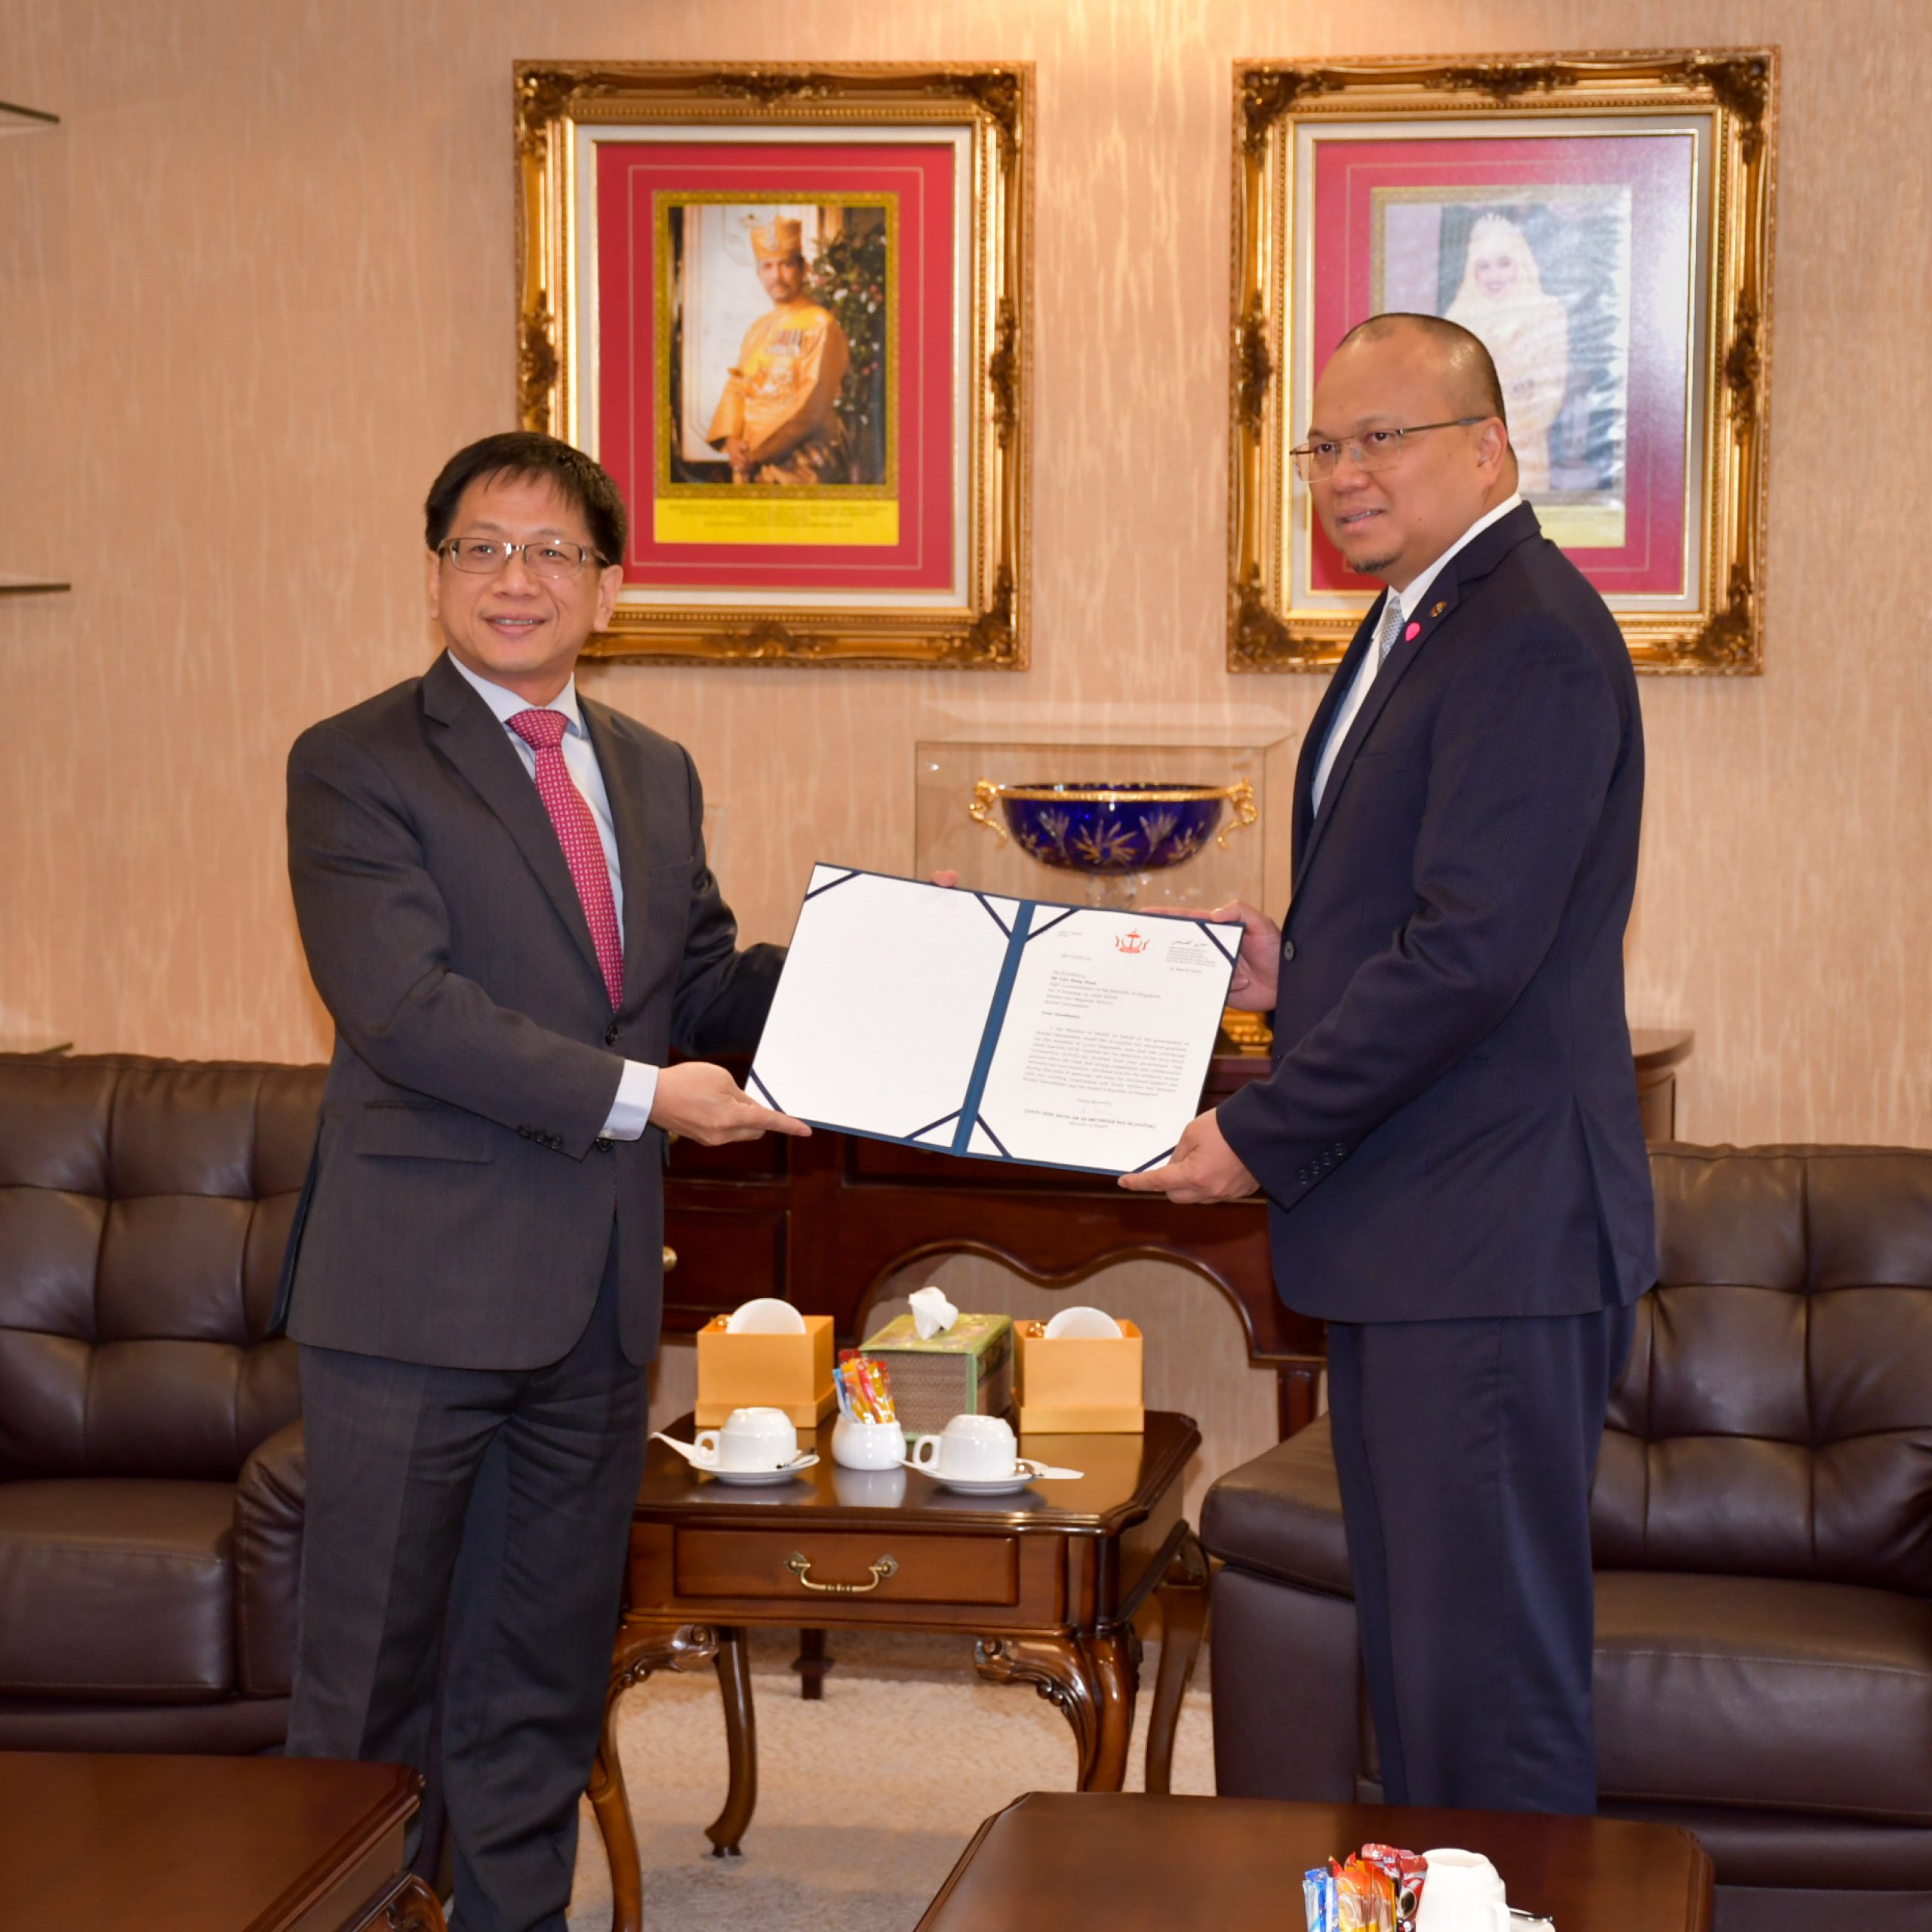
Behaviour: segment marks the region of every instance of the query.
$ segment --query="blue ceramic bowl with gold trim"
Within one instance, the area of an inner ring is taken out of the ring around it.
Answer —
[[[1224,847],[1231,834],[1254,823],[1258,815],[1251,785],[1244,780],[1228,786],[1192,786],[1152,781],[1112,783],[1076,782],[1006,784],[982,778],[976,785],[969,815],[1005,841],[1009,837],[1037,862],[1051,868],[1103,877],[1168,869],[1193,857],[1216,834],[1226,811],[1232,815],[1216,841]]]

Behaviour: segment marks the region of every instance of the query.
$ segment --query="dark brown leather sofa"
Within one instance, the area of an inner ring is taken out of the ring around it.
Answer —
[[[1932,1152],[1842,1147],[1701,1148],[1674,1144],[1652,1150],[1660,1234],[1660,1285],[1642,1302],[1634,1353],[1614,1404],[1592,1499],[1598,1629],[1595,1675],[1603,1809],[1692,1829],[1715,1862],[1718,1932],[1925,1932],[1932,1915]],[[1225,1563],[1213,1584],[1212,1679],[1217,1783],[1223,1794],[1336,1800],[1379,1796],[1327,1418],[1217,1483],[1204,1509],[1204,1540]]]
[[[301,1532],[302,1457],[294,1345],[263,1334],[321,1103],[321,1067],[183,1063],[116,1057],[47,1060],[0,1055],[0,1749],[251,1752],[279,1743],[287,1724]]]

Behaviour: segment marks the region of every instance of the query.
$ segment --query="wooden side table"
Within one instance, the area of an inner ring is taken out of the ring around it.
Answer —
[[[445,1918],[435,1895],[405,1866],[405,1831],[417,1806],[422,1780],[406,1766],[307,1759],[103,1754],[0,1753],[0,1891],[7,1924],[48,1927],[140,1927],[143,1932],[445,1932]]]
[[[1080,1481],[1041,1482],[1010,1497],[977,1498],[949,1491],[916,1472],[848,1472],[831,1462],[829,1423],[818,1432],[819,1465],[780,1488],[735,1489],[698,1475],[664,1444],[651,1444],[633,1520],[624,1616],[617,1638],[603,1738],[589,1790],[613,1872],[614,1932],[640,1932],[641,1875],[611,1722],[620,1693],[658,1669],[715,1667],[723,1694],[731,1783],[723,1811],[707,1830],[717,1856],[735,1854],[756,1803],[755,1732],[744,1632],[751,1624],[973,1632],[977,1672],[991,1681],[1029,1684],[1061,1710],[1073,1733],[1082,1790],[1118,1791],[1124,1777],[1140,1660],[1134,1616],[1151,1597],[1159,1604],[1164,1634],[1148,1749],[1148,1789],[1167,1789],[1175,1721],[1198,1647],[1205,1609],[1206,1561],[1180,1511],[1180,1475],[1201,1439],[1190,1418],[1149,1411],[1144,1435],[1026,1436],[1022,1454],[1085,1472]],[[666,1432],[688,1441],[693,1420],[687,1415]]]

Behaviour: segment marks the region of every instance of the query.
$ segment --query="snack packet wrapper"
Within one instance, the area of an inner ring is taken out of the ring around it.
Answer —
[[[1337,1932],[1395,1932],[1395,1889],[1386,1872],[1352,1854],[1340,1865],[1331,1860],[1336,1884]]]
[[[1335,1881],[1332,1874],[1326,1867],[1317,1867],[1307,1871],[1303,1881],[1307,1932],[1337,1932]]]
[[[1383,1872],[1389,1878],[1393,1894],[1395,1932],[1414,1932],[1428,1869],[1426,1859],[1414,1852],[1380,1844],[1366,1844],[1361,1848],[1361,1860]]]

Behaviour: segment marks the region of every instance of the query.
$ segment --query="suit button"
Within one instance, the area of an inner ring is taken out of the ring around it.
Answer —
[[[1291,962],[1296,956],[1296,946],[1292,940],[1284,940],[1281,952],[1281,958],[1284,962]]]
[[[618,1036],[619,1027],[614,1020],[606,1026],[603,1036],[604,1044],[611,1046],[615,1044]]]
[[[604,1152],[613,1151],[615,1143],[611,1137],[601,1136],[596,1138],[593,1144],[596,1150]]]
[[[534,1131],[529,1125],[525,1124],[518,1126],[516,1131],[519,1137],[528,1140],[534,1137]]]

